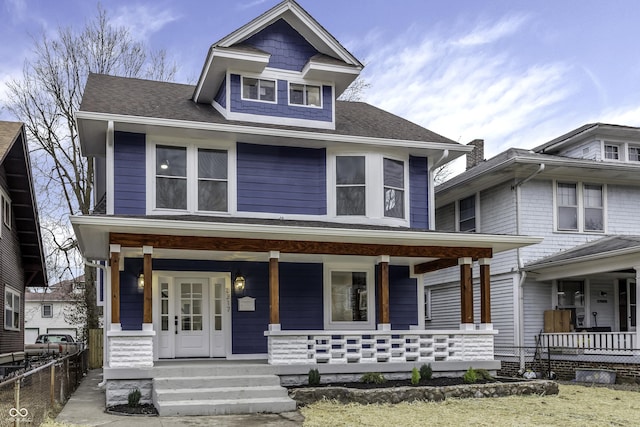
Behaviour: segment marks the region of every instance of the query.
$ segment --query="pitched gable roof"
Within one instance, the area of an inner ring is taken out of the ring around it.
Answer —
[[[0,121],[0,163],[4,167],[9,194],[12,204],[12,209],[21,255],[22,266],[24,270],[26,286],[47,286],[47,281],[39,222],[32,181],[30,162],[24,128],[22,123]]]
[[[543,153],[557,153],[563,147],[589,137],[594,137],[597,135],[605,135],[622,138],[640,138],[640,128],[636,127],[596,122],[583,125],[552,140],[534,148],[533,151]]]

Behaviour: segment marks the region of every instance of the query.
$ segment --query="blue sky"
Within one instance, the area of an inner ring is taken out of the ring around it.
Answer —
[[[510,147],[531,148],[583,124],[596,121],[640,126],[640,24],[640,2],[633,0],[598,1],[586,0],[456,0],[444,1],[408,0],[299,0],[300,4],[366,65],[363,76],[372,87],[363,95],[366,101],[462,143],[478,138],[485,138],[485,153],[488,158]],[[164,49],[180,65],[178,81],[194,84],[211,44],[276,4],[278,0],[183,1],[143,0],[105,1],[103,5],[114,23],[129,27],[132,35],[155,49]],[[32,42],[30,34],[54,33],[59,26],[76,26],[95,16],[97,2],[82,0],[4,0],[0,9],[0,102],[4,96],[6,80],[20,74],[23,62],[31,53]],[[4,111],[0,118],[11,119]]]

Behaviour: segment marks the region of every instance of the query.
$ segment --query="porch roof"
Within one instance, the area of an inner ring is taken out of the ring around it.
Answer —
[[[625,236],[617,235],[604,237],[544,258],[526,265],[524,270],[536,274],[536,280],[540,281],[608,272],[619,272],[640,266],[640,236],[629,235]]]
[[[203,216],[129,216],[93,215],[70,217],[81,251],[87,259],[100,260],[109,258],[109,244],[117,243],[124,247],[140,247],[144,245],[170,250],[211,251],[248,254],[260,252],[267,253],[271,250],[304,255],[344,255],[371,256],[388,255],[394,257],[394,261],[413,265],[441,258],[477,257],[490,257],[495,253],[541,242],[541,237],[442,232],[419,229],[321,222]]]

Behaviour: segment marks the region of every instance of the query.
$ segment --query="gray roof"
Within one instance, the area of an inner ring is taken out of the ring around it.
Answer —
[[[569,141],[574,138],[582,136],[586,134],[592,134],[599,130],[603,133],[611,133],[617,136],[626,136],[637,137],[637,134],[640,128],[636,127],[597,122],[595,123],[590,123],[579,127],[534,148],[533,151],[543,153],[554,149],[555,146]]]
[[[191,99],[195,86],[189,85],[95,74],[91,74],[88,79],[79,111],[202,122],[224,124],[235,124],[252,127],[309,131],[309,128],[227,120],[209,104],[197,104]],[[337,101],[335,115],[336,129],[312,129],[316,133],[321,133],[389,139],[430,142],[461,145],[454,141],[407,120],[365,103],[357,102]]]
[[[636,249],[640,252],[640,236],[632,236],[634,235],[622,236],[608,236],[575,247],[544,258],[540,260],[527,264],[525,270],[532,270],[563,261],[579,261],[583,258],[599,255],[605,257],[608,255],[614,255],[616,252]]]

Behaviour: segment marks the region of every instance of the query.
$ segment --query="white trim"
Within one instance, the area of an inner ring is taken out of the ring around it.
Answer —
[[[419,325],[424,329],[427,321],[432,321],[432,306],[431,308],[432,301],[431,294],[432,288],[422,286],[422,298],[418,298],[418,303],[422,308],[422,315],[420,320],[423,322]]]
[[[276,105],[278,104],[278,97],[279,81],[276,79],[266,78],[261,76],[257,77],[252,76],[247,74],[240,74],[240,100],[245,101],[256,102],[269,104]],[[245,97],[244,88],[244,79],[246,78],[253,79],[258,81],[258,98],[253,98]],[[274,101],[260,99],[260,85],[262,81],[268,82],[272,82],[274,85]]]
[[[227,120],[245,121],[264,124],[270,124],[290,126],[294,126],[335,130],[335,123],[327,121],[314,120],[263,115],[235,112],[229,112]],[[305,106],[299,105],[293,105],[291,106],[303,108]],[[254,100],[250,100],[248,101],[255,102]]]
[[[117,244],[110,244],[109,247],[109,252],[112,253],[120,253],[121,251],[121,245]]]
[[[4,320],[3,329],[11,331],[20,331],[24,324],[24,316],[23,307],[24,303],[23,299],[24,297],[24,293],[17,289],[5,283],[4,292],[4,296],[3,316]],[[8,307],[7,303],[8,299],[7,294],[11,294],[11,319],[7,319],[6,315]],[[17,310],[18,316],[18,326],[16,327],[13,326],[13,316],[16,312]],[[18,303],[18,307],[14,307],[15,297],[19,299]],[[11,320],[11,326],[6,325],[8,320]]]
[[[1,208],[2,216],[2,222],[10,231],[12,227],[12,218],[13,214],[12,207],[12,203],[10,198],[4,190],[0,189],[0,199],[2,204]],[[2,227],[0,227],[0,238],[2,235]]]
[[[588,234],[602,235],[607,233],[607,221],[608,217],[607,200],[607,184],[584,180],[554,179],[552,192],[553,194],[553,233]],[[558,229],[559,217],[559,207],[557,198],[558,184],[564,184],[575,185],[576,189],[577,208],[577,230],[563,229]],[[601,187],[602,195],[602,230],[585,230],[585,215],[584,188],[589,185]]]
[[[287,105],[293,107],[311,108],[314,109],[322,110],[324,106],[323,97],[323,91],[324,87],[322,84],[318,85],[318,84],[303,83],[287,80]],[[303,86],[303,104],[296,104],[291,102],[291,84],[296,85]],[[312,87],[317,87],[319,90],[319,96],[320,104],[319,106],[311,104],[305,103],[306,100],[308,103],[307,94],[307,86]]]
[[[324,263],[323,268],[323,302],[324,312],[323,321],[325,330],[340,330],[344,329],[355,330],[375,330],[376,326],[375,293],[375,270],[373,265],[369,264],[347,263]],[[331,304],[331,284],[331,272],[366,272],[367,282],[366,290],[367,294],[367,322],[357,321],[332,321]]]
[[[455,231],[460,233],[460,201],[474,197],[474,231],[464,231],[469,232],[477,233],[481,232],[480,227],[480,196],[478,192],[462,198],[455,201]]]
[[[270,251],[269,254],[269,258],[272,259],[279,259],[280,257],[280,252],[278,251]]]
[[[151,246],[143,245],[142,250],[143,255],[146,254],[153,254],[153,246]]]

